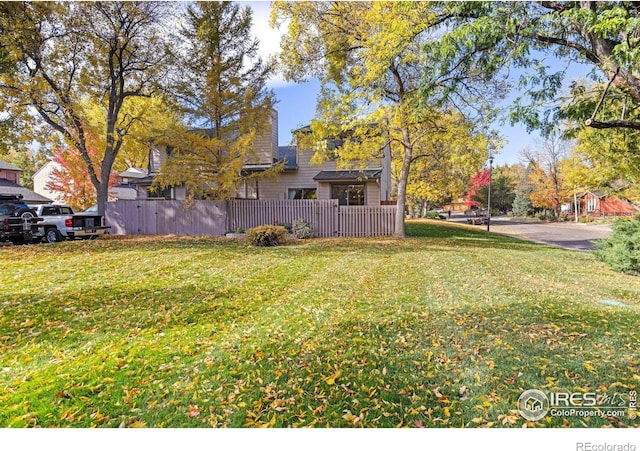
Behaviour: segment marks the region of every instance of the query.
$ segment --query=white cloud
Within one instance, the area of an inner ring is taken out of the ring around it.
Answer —
[[[270,27],[269,23],[270,17],[271,2],[267,1],[254,1],[250,2],[238,2],[242,5],[250,6],[253,11],[253,18],[252,33],[260,42],[259,56],[265,61],[274,56],[280,53],[280,45],[281,37],[284,33],[285,28],[275,29]],[[268,85],[271,88],[278,88],[287,86],[293,84],[284,80],[281,75],[277,74],[269,80]]]

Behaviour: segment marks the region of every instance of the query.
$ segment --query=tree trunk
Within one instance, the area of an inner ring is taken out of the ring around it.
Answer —
[[[412,155],[412,150],[411,146],[407,145],[408,140],[406,138],[404,145],[404,152],[402,165],[398,182],[397,207],[395,221],[395,231],[394,236],[400,238],[406,238],[404,227],[405,221],[406,191]],[[408,131],[403,131],[403,136],[406,132],[407,138],[408,138]]]
[[[108,194],[109,188],[108,177],[106,182],[102,180],[96,191],[97,202],[98,212],[99,215],[104,215],[106,208],[106,204],[108,200]]]

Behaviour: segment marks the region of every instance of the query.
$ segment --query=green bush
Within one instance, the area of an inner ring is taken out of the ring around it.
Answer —
[[[640,276],[640,218],[637,217],[633,219],[622,219],[615,222],[612,226],[613,233],[610,237],[599,241],[596,256],[615,270],[625,273]]]
[[[303,239],[312,238],[314,235],[313,227],[312,224],[307,222],[303,219],[295,219],[292,223],[292,232],[294,236],[299,239]]]
[[[284,243],[287,235],[287,231],[283,226],[264,225],[247,230],[247,238],[252,245],[262,247],[276,246]]]
[[[431,210],[426,213],[425,218],[430,219],[442,219],[441,214],[439,213],[435,210]]]
[[[277,221],[273,224],[276,226],[280,226],[285,228],[287,232],[288,233],[292,233],[292,224],[285,222],[281,222]]]

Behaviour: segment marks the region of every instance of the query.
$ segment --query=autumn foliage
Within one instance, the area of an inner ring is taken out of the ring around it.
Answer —
[[[479,189],[489,184],[490,176],[490,172],[488,169],[484,169],[473,176],[470,180],[471,187],[467,193],[464,198],[464,204],[469,207],[480,207],[479,202],[474,199]]]
[[[46,188],[54,192],[60,193],[64,203],[77,210],[84,210],[97,203],[96,189],[90,179],[86,164],[84,162],[81,153],[73,147],[69,147],[57,151],[52,161],[57,164],[52,172],[50,181],[47,183]],[[90,157],[98,171],[100,165],[96,163],[100,160],[94,146],[86,148]],[[112,173],[109,182],[109,188],[113,187],[116,183],[117,174]],[[99,171],[97,176],[100,177]]]

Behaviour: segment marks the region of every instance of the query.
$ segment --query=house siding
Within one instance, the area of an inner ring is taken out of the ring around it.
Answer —
[[[165,146],[160,146],[156,147],[152,147],[149,154],[149,166],[148,170],[149,174],[152,174],[160,172],[160,170],[166,158],[167,153]]]
[[[317,200],[326,200],[331,199],[331,186],[332,182],[317,182],[312,178],[323,170],[331,171],[336,170],[336,161],[326,161],[320,165],[315,165],[310,162],[313,156],[313,151],[307,150],[298,152],[298,168],[296,171],[284,172],[273,178],[258,180],[258,195],[260,199],[288,199],[288,189],[316,189]],[[371,206],[379,206],[381,199],[380,183],[376,180],[366,181],[366,205]]]
[[[52,191],[47,188],[47,184],[52,180],[54,170],[61,170],[62,168],[59,164],[53,161],[49,161],[33,175],[33,179],[34,187],[33,191],[38,194],[53,200],[55,202],[62,203],[64,199],[61,193]]]
[[[266,129],[258,132],[254,141],[254,150],[251,155],[250,154],[246,160],[246,164],[271,164],[278,159],[278,116],[277,111],[273,110],[272,115],[269,119]]]
[[[318,199],[330,199],[329,195],[320,198],[321,189],[312,178],[322,170],[335,170],[336,164],[332,161],[325,162],[320,165],[313,165],[310,161],[313,155],[313,151],[307,150],[305,151],[298,151],[298,169],[290,172],[283,172],[279,175],[273,178],[259,180],[259,195],[261,199],[287,199],[288,195],[288,189],[305,188],[317,188]]]

